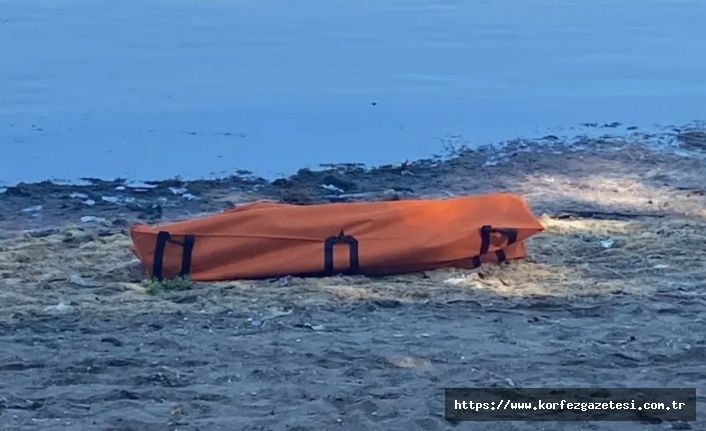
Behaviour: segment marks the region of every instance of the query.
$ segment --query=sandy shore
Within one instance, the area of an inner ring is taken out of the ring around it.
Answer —
[[[576,387],[697,387],[701,410],[706,388],[706,302],[704,295],[706,220],[706,133],[683,130],[673,151],[651,149],[635,140],[603,139],[572,146],[550,137],[541,143],[515,142],[503,152],[461,150],[452,160],[430,160],[371,169],[342,164],[320,172],[304,170],[289,178],[272,182],[244,175],[216,181],[183,182],[177,179],[134,187],[122,181],[93,181],[88,187],[45,183],[10,186],[0,197],[0,430],[386,430],[583,430],[706,429],[703,417],[695,423],[468,423],[452,426],[443,420],[443,388],[463,386]],[[149,293],[141,281],[145,275],[127,248],[126,226],[135,221],[157,222],[215,211],[259,198],[299,203],[459,195],[508,190],[525,196],[548,230],[528,241],[529,259],[502,266],[488,266],[476,271],[437,271],[380,278],[344,277],[195,284],[184,291]]]

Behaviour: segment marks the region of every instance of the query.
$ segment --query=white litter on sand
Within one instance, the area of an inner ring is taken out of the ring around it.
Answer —
[[[601,242],[601,245],[602,247],[607,249],[612,247],[614,245],[615,241],[610,239],[606,240],[602,240]]]
[[[132,188],[142,188],[151,189],[157,187],[154,185],[149,184],[142,182],[132,182],[128,184],[127,187]]]
[[[173,194],[178,195],[182,195],[186,193],[188,189],[184,188],[169,187],[169,189]]]
[[[95,281],[88,279],[76,274],[72,274],[69,278],[69,281],[73,284],[77,286],[84,287],[95,287],[99,285],[99,283]]]
[[[333,185],[327,184],[322,185],[323,188],[334,192],[343,193],[344,191],[344,190],[340,188]]]
[[[71,185],[86,186],[94,184],[90,181],[81,179],[75,181],[65,180],[60,180],[54,179],[50,182],[56,185],[71,186]]]
[[[93,216],[82,216],[80,219],[82,223],[98,222],[102,222],[106,220],[105,218]]]
[[[62,302],[58,303],[60,304],[45,307],[44,310],[46,312],[53,312],[51,311],[58,312],[65,312],[70,310],[71,308],[72,307],[68,306]]]
[[[479,279],[478,273],[470,273],[455,277],[451,277],[444,280],[444,283],[447,284],[457,286],[465,286],[463,285],[474,287],[480,287],[477,282]]]

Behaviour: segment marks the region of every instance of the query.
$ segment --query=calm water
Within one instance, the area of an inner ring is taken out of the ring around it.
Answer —
[[[0,0],[0,141],[3,160],[0,182],[37,181],[49,178],[72,179],[85,176],[151,179],[177,175],[193,178],[247,169],[268,177],[321,163],[352,161],[376,164],[439,154],[448,135],[473,145],[570,128],[588,122],[620,122],[645,128],[657,123],[667,125],[703,119],[706,99],[706,1],[650,0],[505,0],[501,1],[451,0],[301,0],[184,1],[180,0]]]

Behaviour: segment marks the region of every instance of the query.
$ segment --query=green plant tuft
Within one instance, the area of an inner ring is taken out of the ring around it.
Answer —
[[[158,280],[157,278],[152,278],[144,279],[141,284],[145,287],[148,293],[153,294],[169,291],[187,290],[192,287],[188,276],[179,276],[174,278]]]

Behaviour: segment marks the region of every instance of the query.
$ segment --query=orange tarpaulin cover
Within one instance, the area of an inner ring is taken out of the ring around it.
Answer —
[[[444,267],[472,268],[482,264],[526,257],[524,240],[544,229],[521,197],[510,194],[488,194],[484,195],[435,200],[408,200],[307,205],[256,202],[212,215],[158,226],[131,225],[132,250],[142,263],[150,277],[165,278],[187,275],[194,281],[208,281],[265,278],[289,275],[322,275],[342,273],[383,274],[421,271]]]

